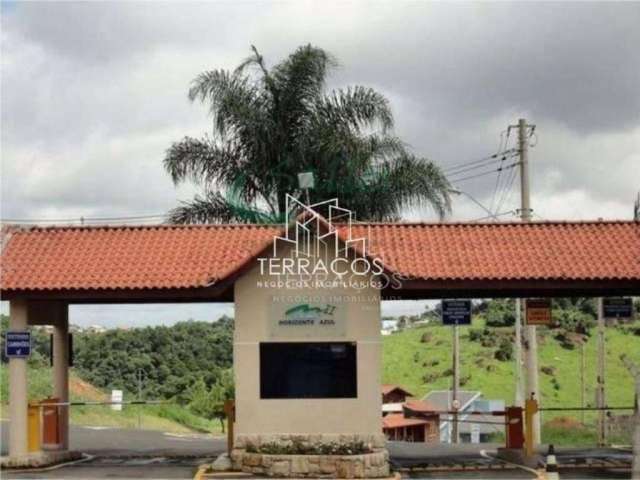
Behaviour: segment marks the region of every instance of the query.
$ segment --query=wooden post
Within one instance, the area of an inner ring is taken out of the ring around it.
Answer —
[[[632,480],[640,480],[640,375],[636,377],[635,410],[635,429],[633,439],[633,453],[632,476]]]
[[[601,409],[598,412],[598,446],[605,446],[607,443],[607,420],[605,408],[606,404],[605,381],[606,349],[605,322],[602,297],[599,297],[597,301],[598,316],[597,323],[597,388],[596,393],[597,407]]]
[[[634,420],[635,426],[633,436],[633,458],[631,480],[640,480],[640,369],[623,354],[620,358],[635,380],[635,401],[634,405],[635,409],[634,414]]]
[[[223,408],[227,418],[227,452],[230,457],[233,449],[234,439],[235,408],[235,400],[225,400]]]

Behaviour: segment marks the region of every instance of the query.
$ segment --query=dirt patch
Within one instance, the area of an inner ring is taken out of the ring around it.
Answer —
[[[93,385],[79,378],[73,376],[69,378],[69,388],[71,395],[82,398],[82,399],[92,401],[105,401],[109,398],[106,394]]]
[[[553,428],[566,429],[575,429],[583,427],[582,423],[572,417],[557,417],[545,423],[545,426]]]

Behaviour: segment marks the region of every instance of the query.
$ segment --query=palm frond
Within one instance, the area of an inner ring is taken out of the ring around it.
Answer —
[[[227,143],[222,147],[214,144],[207,139],[195,139],[191,137],[186,137],[179,142],[174,143],[166,152],[164,163],[165,170],[171,175],[174,184],[178,184],[187,180],[207,184],[224,179],[226,171],[238,164],[241,153],[231,142]]]
[[[228,223],[242,223],[265,224],[279,223],[281,220],[280,216],[275,216],[256,208],[247,205],[224,196],[219,192],[209,192],[203,197],[196,195],[192,201],[188,202],[182,202],[181,205],[175,208],[169,212],[168,223],[177,224],[205,224]]]
[[[396,213],[400,213],[401,208],[412,207],[431,207],[441,219],[451,212],[451,205],[450,194],[451,186],[441,169],[432,162],[407,153],[405,153],[373,167],[370,176],[371,191],[377,190],[385,201],[397,206]]]
[[[383,132],[393,127],[393,117],[388,100],[381,94],[370,88],[360,86],[356,86],[341,90],[335,91],[319,100],[315,106],[316,116],[331,124],[339,124],[358,131],[364,128],[380,126]]]

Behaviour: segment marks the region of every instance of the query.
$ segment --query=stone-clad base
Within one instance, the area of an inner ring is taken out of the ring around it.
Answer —
[[[291,443],[296,442],[304,444],[337,443],[348,443],[361,442],[372,449],[381,449],[386,448],[386,441],[385,437],[382,433],[377,435],[359,434],[261,434],[249,435],[239,434],[235,436],[234,444],[234,448],[245,449],[247,445],[252,445],[258,447],[267,443]]]
[[[278,455],[272,454],[250,453],[237,449],[232,454],[233,462],[242,472],[273,477],[314,478],[383,478],[389,476],[388,454],[386,450],[376,451],[372,453],[355,455]]]
[[[303,435],[296,434],[288,435],[238,435],[234,444],[234,449],[231,455],[231,459],[235,469],[248,473],[273,477],[316,478],[383,478],[389,476],[388,452],[385,447],[385,440],[383,435],[345,435],[341,434]],[[250,453],[245,450],[248,444],[255,447],[268,443],[288,443],[315,444],[336,442],[337,443],[350,443],[362,441],[373,452],[364,454],[348,455],[299,455]]]
[[[72,451],[39,451],[41,452],[31,453],[20,457],[14,458],[7,456],[0,457],[0,468],[17,468],[21,469],[28,468],[41,468],[66,462],[77,460],[83,457],[82,452]]]

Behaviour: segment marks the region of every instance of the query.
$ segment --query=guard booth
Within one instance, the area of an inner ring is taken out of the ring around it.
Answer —
[[[54,325],[54,396],[68,402],[68,305],[82,303],[235,302],[234,368],[236,385],[235,446],[240,455],[247,444],[298,438],[311,442],[362,440],[376,449],[385,449],[381,423],[380,372],[381,365],[380,300],[414,299],[640,295],[640,222],[548,222],[484,224],[446,224],[358,223],[336,203],[320,215],[314,207],[299,206],[297,216],[287,225],[240,225],[11,228],[3,230],[1,295],[10,302],[10,331],[25,332],[32,325]],[[9,361],[10,457],[17,462],[27,456],[27,359],[13,356]],[[60,420],[61,449],[69,449],[68,413],[63,407]]]
[[[322,217],[311,212],[297,220],[285,233],[274,240],[273,246],[256,258],[256,262],[234,284],[235,311],[234,366],[236,389],[236,447],[241,450],[248,445],[287,441],[295,434],[297,441],[324,443],[344,441],[359,441],[380,449],[385,446],[380,423],[381,400],[380,393],[381,375],[380,292],[372,271],[385,272],[366,253],[364,242],[355,247],[355,239],[347,230],[341,239],[336,227]]]

